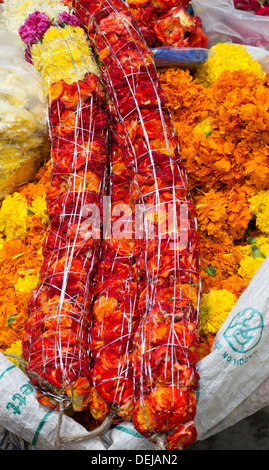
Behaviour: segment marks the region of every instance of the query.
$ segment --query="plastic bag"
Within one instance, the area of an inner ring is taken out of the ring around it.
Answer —
[[[203,25],[203,30],[208,38],[208,46],[209,48],[219,42],[230,42],[249,45],[269,49],[269,18],[251,13],[235,9],[233,0],[192,0],[192,7],[195,15],[200,17]]]
[[[182,48],[172,47],[166,46],[168,47],[160,47],[152,49],[154,61],[157,68],[160,67],[179,67],[184,68],[193,69],[206,62],[210,57],[214,55],[214,52],[207,49],[201,48]]]
[[[250,55],[252,56],[253,60],[257,60],[265,73],[269,73],[269,49],[268,51],[262,48],[257,47],[253,46],[245,46]]]
[[[0,106],[1,110],[0,133],[0,199],[13,192],[19,186],[34,178],[37,170],[48,154],[49,149],[47,139],[47,121],[46,114],[47,106],[41,78],[33,66],[25,61],[23,48],[15,34],[4,31],[0,33]]]

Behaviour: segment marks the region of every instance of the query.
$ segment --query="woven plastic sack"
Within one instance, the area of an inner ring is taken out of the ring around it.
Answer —
[[[203,25],[203,30],[208,38],[208,48],[219,42],[231,42],[239,44],[244,44],[269,49],[269,17],[259,16],[249,12],[242,11],[235,9],[233,0],[192,0],[192,7],[195,15],[200,17]]]
[[[247,288],[240,297],[216,335],[211,353],[198,363],[200,379],[199,397],[195,421],[197,428],[198,440],[202,440],[229,427],[266,406],[268,406],[269,372],[268,354],[269,340],[269,293],[268,288],[269,258],[268,256],[252,279]]]
[[[87,432],[82,426],[67,415],[62,415],[58,412],[41,405],[36,398],[36,391],[29,379],[16,365],[0,352],[0,389],[1,393],[0,410],[0,450],[107,450],[150,450],[157,447],[135,431],[130,423],[124,423],[108,431],[104,428],[104,434],[100,437]],[[99,428],[97,434],[101,433]]]

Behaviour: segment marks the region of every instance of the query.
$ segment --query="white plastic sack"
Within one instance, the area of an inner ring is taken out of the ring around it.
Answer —
[[[269,257],[267,257],[235,305],[216,335],[211,353],[200,361],[197,366],[200,376],[198,405],[195,421],[198,434],[198,440],[202,440],[232,425],[269,404],[269,291],[268,287],[269,271]]]
[[[27,443],[29,450],[102,450],[147,450],[156,449],[156,446],[152,444],[137,432],[130,423],[123,423],[115,428],[108,431],[100,437],[88,437],[88,434],[82,426],[71,418],[65,415],[61,418],[59,413],[41,405],[36,398],[36,392],[28,377],[13,363],[2,353],[0,353],[0,442],[4,440],[6,431],[16,440]]]
[[[269,17],[256,15],[252,13],[235,9],[233,0],[192,0],[191,4],[195,15],[200,17],[202,21],[204,31],[208,38],[208,48],[219,42],[229,42],[254,46],[264,48],[269,50]]]

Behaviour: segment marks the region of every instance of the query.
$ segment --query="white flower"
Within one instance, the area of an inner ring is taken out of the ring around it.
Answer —
[[[70,9],[66,6],[59,0],[16,0],[4,0],[3,5],[4,8],[2,16],[2,21],[6,29],[13,32],[18,33],[18,30],[30,13],[37,11],[44,12],[52,19],[58,16],[59,13],[65,11],[70,13]]]

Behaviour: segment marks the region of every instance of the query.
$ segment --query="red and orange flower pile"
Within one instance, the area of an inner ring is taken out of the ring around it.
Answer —
[[[166,1],[160,0],[128,0],[128,4],[132,13],[137,21],[148,46],[151,47],[158,47],[162,46],[207,48],[207,37],[203,31],[201,19],[197,16],[193,16],[187,11],[190,6],[190,0],[170,0]]]
[[[96,324],[103,333],[97,339],[92,375],[96,390],[105,403],[120,416],[128,419],[132,417],[135,428],[143,435],[153,440],[163,435],[165,448],[178,449],[187,447],[197,437],[193,419],[196,409],[197,372],[195,367],[198,345],[197,320],[197,306],[199,294],[199,241],[196,229],[194,205],[189,196],[186,173],[179,156],[178,141],[170,116],[166,96],[162,89],[151,55],[129,9],[120,1],[85,1],[72,3],[89,32],[93,47],[101,62],[102,79],[107,89],[112,133],[111,156],[111,184],[112,204],[117,203],[118,211],[123,203],[145,207],[145,230],[135,240],[133,224],[129,223],[127,231],[133,237],[118,239],[118,232],[104,246],[102,252],[104,265],[100,274],[105,278],[100,286],[101,292],[94,305]],[[172,224],[168,227],[169,205],[172,213]],[[129,221],[125,212],[125,224]],[[149,227],[154,228],[152,237]]]

